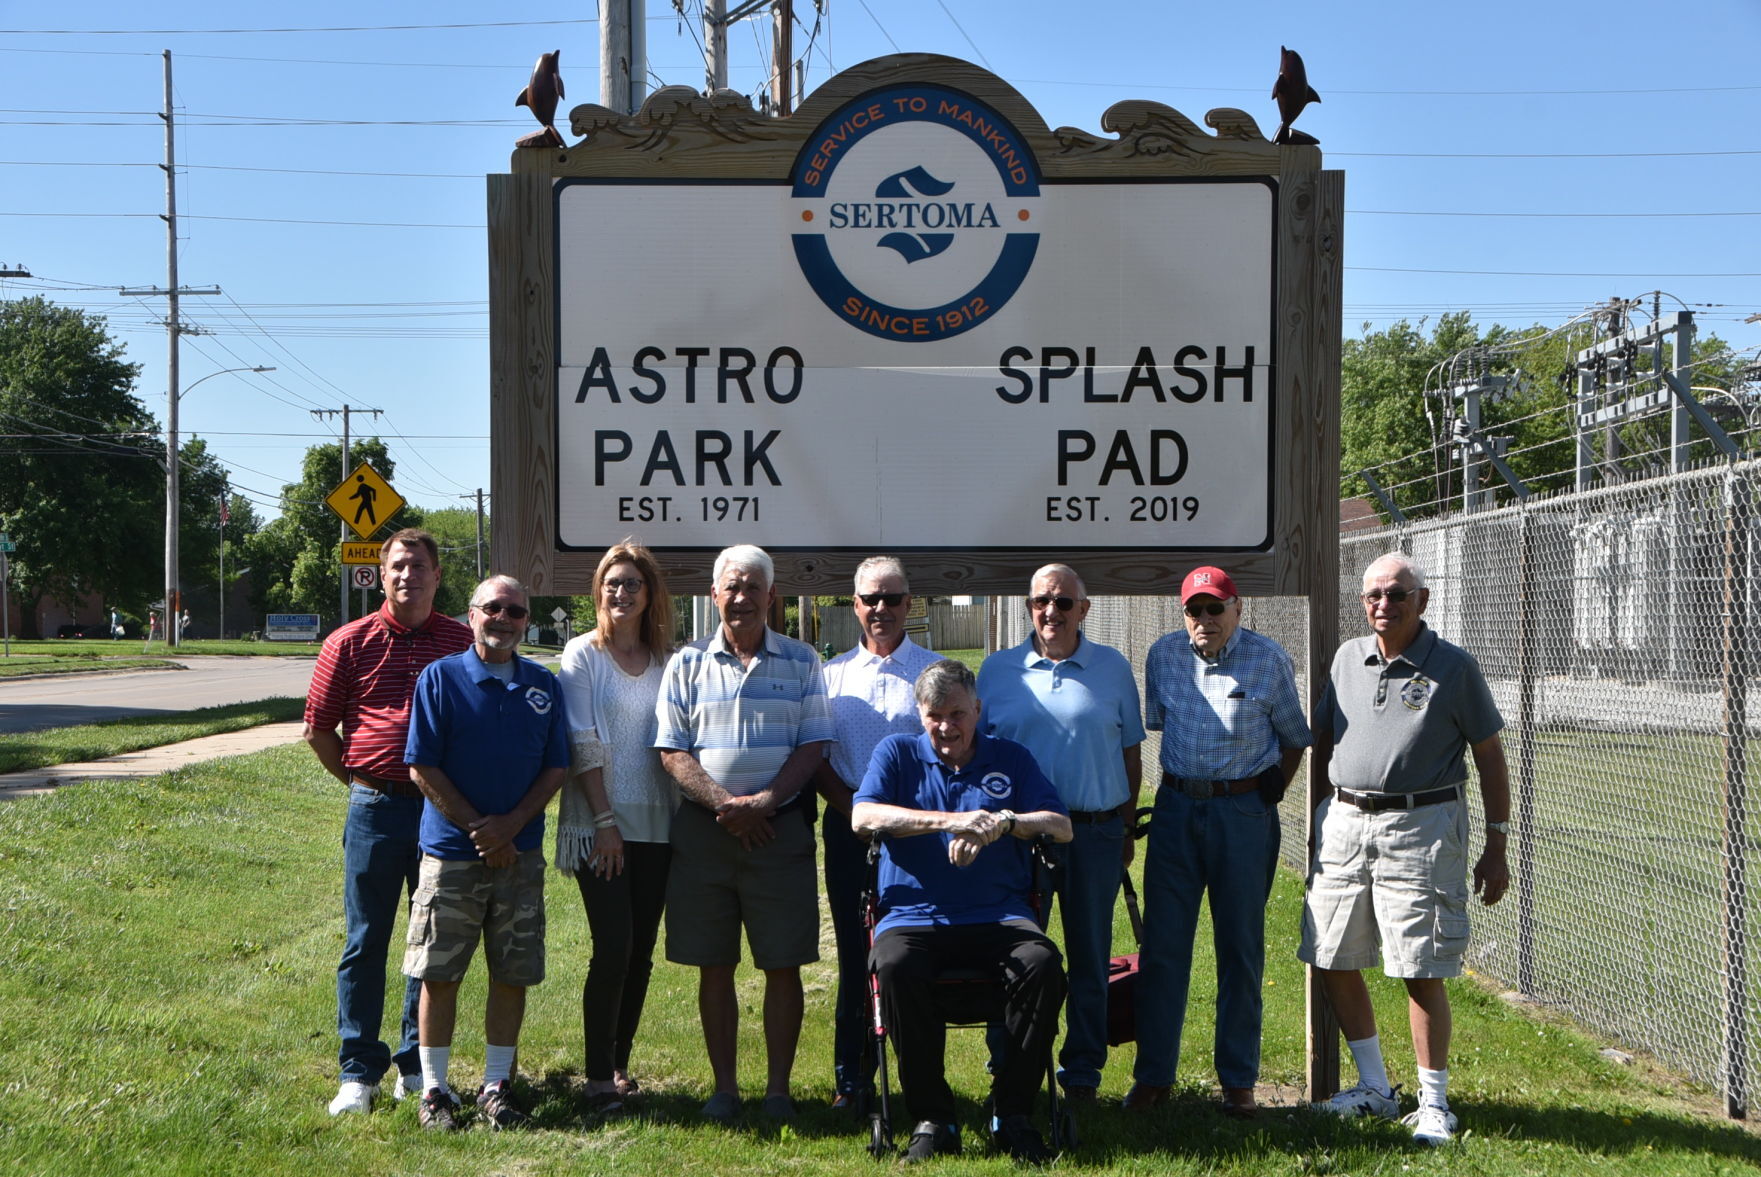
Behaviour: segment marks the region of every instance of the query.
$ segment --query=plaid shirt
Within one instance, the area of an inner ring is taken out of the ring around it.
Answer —
[[[1215,660],[1208,660],[1193,650],[1186,632],[1173,632],[1155,641],[1145,661],[1145,726],[1163,732],[1159,763],[1165,773],[1202,780],[1237,780],[1251,777],[1279,762],[1283,748],[1308,747],[1313,741],[1302,711],[1291,660],[1278,642],[1240,627]]]

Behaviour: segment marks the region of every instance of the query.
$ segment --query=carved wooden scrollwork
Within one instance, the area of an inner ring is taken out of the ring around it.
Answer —
[[[1250,145],[1270,145],[1251,116],[1236,108],[1215,108],[1205,116],[1206,123],[1218,132],[1213,137],[1181,112],[1164,104],[1147,100],[1131,100],[1114,104],[1102,117],[1102,129],[1118,136],[1110,139],[1071,127],[1060,127],[1052,132],[1062,155],[1099,159],[1135,159],[1165,157],[1196,157],[1210,155],[1226,143],[1233,154]]]
[[[571,131],[585,140],[571,149],[575,152],[616,149],[663,153],[717,143],[741,144],[775,139],[778,120],[756,111],[744,94],[724,89],[707,96],[686,86],[667,86],[652,92],[635,115],[625,115],[595,103],[577,106],[570,111]]]

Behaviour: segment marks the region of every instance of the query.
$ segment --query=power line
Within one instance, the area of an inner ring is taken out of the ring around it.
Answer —
[[[123,35],[127,36],[190,35],[225,35],[407,31],[566,26],[598,24],[597,18],[580,18],[533,21],[517,21],[365,26],[317,26],[295,27],[149,29],[0,29],[0,35],[69,35],[86,36]]]

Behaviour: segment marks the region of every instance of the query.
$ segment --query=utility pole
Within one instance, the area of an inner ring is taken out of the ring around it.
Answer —
[[[484,515],[483,500],[485,492],[481,487],[473,493],[456,496],[462,499],[476,499],[476,578],[479,583],[484,579],[483,562],[484,528]]]
[[[772,6],[773,28],[772,93],[776,117],[786,117],[792,113],[792,31],[793,19],[792,0],[773,0]]]
[[[600,0],[600,103],[608,108],[629,115],[639,109],[647,92],[645,0]]]
[[[224,622],[226,598],[226,586],[224,577],[225,563],[225,533],[226,525],[229,520],[229,477],[223,476],[219,507],[219,532],[220,536],[219,551],[218,608],[218,639],[225,640]]]
[[[180,464],[178,438],[178,409],[180,396],[179,339],[185,329],[181,323],[179,297],[184,294],[219,294],[219,287],[196,290],[179,288],[175,167],[175,134],[171,51],[163,52],[164,123],[166,211],[163,215],[167,229],[167,286],[163,288],[121,289],[123,296],[163,296],[167,298],[168,365],[167,380],[165,568],[165,638],[167,646],[176,647],[182,637],[174,620],[181,615],[178,556]]]
[[[346,404],[339,409],[322,409],[309,411],[317,420],[341,415],[342,421],[341,448],[341,480],[346,481],[351,470],[349,454],[351,414],[369,414],[377,418],[383,411],[376,409],[359,409]],[[340,592],[338,626],[349,621],[349,602],[350,576],[349,567],[340,565],[339,576]],[[339,528],[339,541],[346,542],[350,534],[348,523],[340,523]]]
[[[706,92],[712,94],[727,87],[728,62],[726,33],[727,23],[725,0],[704,0],[704,47],[706,67]]]

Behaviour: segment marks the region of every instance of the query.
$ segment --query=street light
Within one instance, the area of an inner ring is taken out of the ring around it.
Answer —
[[[179,531],[179,491],[178,408],[181,397],[207,380],[219,375],[238,372],[262,373],[277,370],[272,366],[250,366],[218,370],[193,382],[180,392],[173,387],[168,392],[168,416],[166,442],[165,617],[164,637],[168,647],[178,646],[180,636],[177,621],[180,605],[178,589],[179,576],[178,553]]]

